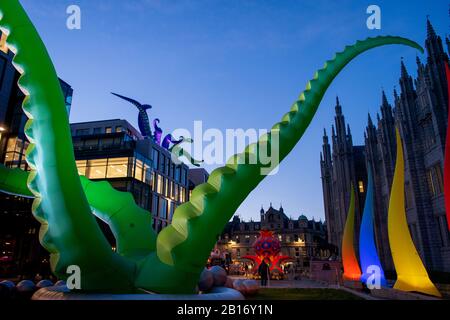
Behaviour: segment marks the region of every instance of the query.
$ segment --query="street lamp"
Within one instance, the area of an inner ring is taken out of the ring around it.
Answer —
[[[5,131],[6,133],[6,127],[0,124],[0,142],[2,139],[2,135]]]

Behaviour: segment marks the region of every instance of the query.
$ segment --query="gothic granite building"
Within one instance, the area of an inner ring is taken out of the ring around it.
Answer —
[[[349,127],[345,132],[345,122],[339,100],[336,107],[335,128],[332,129],[332,149],[325,132],[323,139],[323,150],[321,154],[321,171],[325,211],[330,243],[341,246],[342,236],[349,199],[349,189],[351,184],[355,185],[359,196],[356,202],[357,227],[359,224],[364,203],[366,182],[365,169],[370,166],[374,175],[375,219],[375,233],[377,248],[385,270],[393,270],[387,232],[387,217],[390,193],[396,158],[396,150],[395,127],[399,128],[403,143],[405,162],[405,202],[407,218],[411,235],[419,253],[429,271],[450,271],[450,236],[446,226],[443,189],[443,169],[448,107],[448,98],[445,66],[448,56],[444,49],[441,38],[437,35],[429,20],[427,20],[427,38],[425,42],[427,59],[424,63],[417,57],[417,78],[413,79],[401,61],[400,94],[394,89],[394,106],[390,105],[384,92],[382,92],[381,107],[375,124],[369,114],[364,146],[353,146]],[[450,52],[450,40],[446,38],[447,51]]]

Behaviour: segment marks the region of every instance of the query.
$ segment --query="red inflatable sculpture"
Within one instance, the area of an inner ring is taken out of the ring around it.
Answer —
[[[277,269],[283,275],[283,271],[281,267],[281,263],[287,260],[291,260],[291,257],[287,256],[280,255],[281,247],[280,241],[275,237],[272,231],[268,231],[262,230],[259,237],[254,241],[253,247],[255,251],[255,255],[247,255],[242,258],[252,260],[255,264],[254,270],[258,270],[259,267],[263,260],[269,260],[270,271]]]

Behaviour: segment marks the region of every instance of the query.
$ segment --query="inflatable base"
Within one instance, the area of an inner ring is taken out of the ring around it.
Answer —
[[[96,293],[74,293],[64,286],[54,286],[40,289],[34,293],[31,300],[245,300],[244,296],[238,291],[234,289],[223,287],[214,287],[211,292],[204,294],[181,295],[171,294],[118,294]]]

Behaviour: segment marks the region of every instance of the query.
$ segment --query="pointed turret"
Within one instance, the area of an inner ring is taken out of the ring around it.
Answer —
[[[394,100],[397,100],[399,96],[397,90],[395,86],[393,90]]]
[[[342,113],[342,106],[340,104],[339,98],[340,97],[336,96],[336,105],[335,107],[336,115],[341,115]]]
[[[427,19],[427,38],[425,42],[425,46],[428,54],[428,62],[438,64],[442,59],[446,61],[449,60],[443,48],[441,37],[437,35],[428,17]]]
[[[370,127],[374,127],[372,119],[370,113],[368,113],[368,126]]]
[[[389,104],[384,90],[382,90],[382,106],[388,106]]]
[[[328,144],[329,142],[326,130],[324,127],[323,140],[323,144]]]
[[[338,150],[339,149],[345,148],[347,137],[345,118],[342,111],[342,107],[340,103],[339,97],[336,97],[336,101],[335,112],[336,112],[335,119],[337,143]],[[333,139],[333,143],[334,145],[334,141]]]
[[[409,76],[408,72],[404,63],[403,56],[401,59],[401,77],[404,78],[408,78]]]
[[[327,167],[328,170],[331,166],[331,148],[329,142],[329,140],[327,134],[326,129],[324,129],[323,143],[321,155],[321,159],[322,163]]]
[[[432,25],[430,21],[428,15],[427,17],[427,38],[429,39],[433,37],[436,37],[437,36],[433,26]]]
[[[437,117],[443,117],[446,112],[446,108],[448,100],[447,83],[445,68],[446,63],[448,60],[448,56],[444,50],[441,38],[436,33],[429,19],[427,19],[427,37],[425,44],[426,50],[428,55],[427,59],[427,63],[422,75],[419,74],[419,79],[422,79],[423,87],[431,87],[437,98],[436,105],[445,107],[445,112],[441,107],[437,109],[431,106],[437,113]],[[442,127],[440,131],[444,130]],[[426,81],[427,86],[425,84]],[[442,113],[442,115],[438,114]]]
[[[409,74],[404,63],[403,57],[401,60],[401,76],[399,82],[401,90],[401,95],[404,96],[410,96],[414,94],[415,94],[412,77]]]

